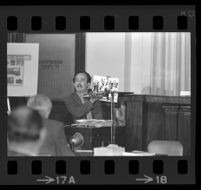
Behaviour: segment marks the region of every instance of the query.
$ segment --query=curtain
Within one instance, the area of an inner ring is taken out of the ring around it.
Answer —
[[[125,91],[132,91],[137,94],[167,95],[168,96],[179,96],[181,91],[190,91],[190,63],[190,33],[175,33],[171,32],[165,33],[158,33],[126,33],[125,47],[125,66],[124,71],[125,81],[131,81],[125,85]]]

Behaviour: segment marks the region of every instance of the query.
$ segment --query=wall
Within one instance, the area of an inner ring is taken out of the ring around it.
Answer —
[[[86,36],[86,71],[93,75],[110,76],[120,78],[119,91],[124,91],[124,74],[125,52],[125,33],[87,33]]]
[[[73,90],[72,79],[74,74],[75,68],[75,34],[26,34],[26,42],[33,43],[39,43],[39,68],[38,89],[38,93],[45,94],[52,98],[63,98],[69,95]]]

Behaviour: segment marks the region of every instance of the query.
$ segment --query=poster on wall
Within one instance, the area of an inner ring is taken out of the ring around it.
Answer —
[[[9,97],[24,96],[30,96],[35,95],[37,94],[38,78],[38,64],[39,48],[39,44],[21,43],[7,43],[7,96]]]
[[[115,93],[114,94],[114,102],[117,102],[118,100],[119,83],[119,79],[117,78],[112,77],[108,76],[107,77],[103,76],[99,76],[95,75],[92,77],[92,81],[91,86],[92,91],[99,92],[105,92],[105,94],[102,99],[99,100],[102,101],[111,102],[111,97],[112,99],[111,92]]]

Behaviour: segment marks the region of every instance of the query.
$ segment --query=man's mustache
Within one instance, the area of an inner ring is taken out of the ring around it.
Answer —
[[[81,84],[77,84],[77,87],[82,87],[82,85]]]

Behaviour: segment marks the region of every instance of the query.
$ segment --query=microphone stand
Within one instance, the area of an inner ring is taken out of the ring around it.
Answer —
[[[7,110],[8,116],[10,114],[11,110],[10,101],[8,96],[7,99]]]
[[[115,144],[115,131],[114,116],[113,112],[114,106],[114,93],[115,92],[111,91],[111,119],[112,123],[111,130],[111,144]]]
[[[108,96],[110,92],[111,94],[111,119],[112,123],[111,130],[111,144],[115,144],[115,138],[116,134],[115,136],[116,129],[115,131],[114,115],[114,111],[113,111],[115,106],[114,103],[114,93],[116,92],[112,91],[107,92]]]

